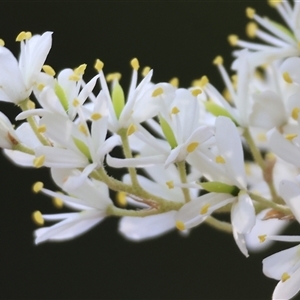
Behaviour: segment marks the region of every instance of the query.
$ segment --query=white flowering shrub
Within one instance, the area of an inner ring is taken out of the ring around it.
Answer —
[[[73,239],[109,217],[120,217],[119,231],[127,240],[138,241],[154,238],[172,230],[177,230],[185,234],[202,223],[232,234],[241,253],[247,257],[249,249],[258,250],[267,246],[273,241],[300,242],[300,236],[284,236],[278,234],[291,222],[300,222],[300,24],[300,2],[270,1],[282,18],[282,24],[260,16],[251,8],[247,8],[246,13],[251,20],[247,27],[249,38],[259,38],[261,43],[240,40],[236,35],[229,35],[229,42],[238,49],[233,52],[234,60],[231,68],[237,73],[230,77],[223,65],[222,56],[215,57],[214,62],[226,86],[225,92],[219,92],[206,76],[193,81],[192,87],[180,88],[176,77],[169,82],[153,83],[152,78],[153,70],[146,66],[141,73],[138,58],[131,59],[132,76],[129,90],[125,92],[119,82],[121,73],[103,74],[104,63],[97,58],[94,66],[96,75],[87,83],[83,78],[87,66],[83,64],[74,69],[63,69],[57,75],[53,68],[45,63],[52,44],[52,32],[46,32],[42,35],[33,35],[29,32],[21,32],[16,39],[21,45],[19,60],[0,42],[0,100],[17,105],[21,110],[16,119],[21,125],[15,127],[4,113],[0,112],[0,144],[6,156],[18,165],[36,168],[49,167],[52,179],[61,191],[57,192],[47,189],[41,181],[34,184],[33,191],[51,196],[58,206],[66,206],[75,212],[55,214],[42,214],[39,210],[32,213],[33,220],[41,227],[35,231],[35,243]],[[263,274],[279,281],[273,293],[273,299],[291,299],[300,289],[300,245],[269,256],[263,260]],[[128,171],[121,179],[109,176],[109,168],[124,168]],[[253,160],[245,161],[244,151],[250,152]],[[114,149],[122,149],[123,156],[116,157]],[[230,222],[223,221],[222,214],[230,214]],[[111,191],[116,191],[116,199],[110,199]]]

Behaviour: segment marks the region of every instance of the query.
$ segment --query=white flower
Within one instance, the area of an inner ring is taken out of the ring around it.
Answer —
[[[45,227],[35,230],[35,243],[38,244],[45,241],[61,241],[74,238],[90,229],[103,220],[106,216],[106,209],[113,204],[109,196],[108,189],[106,185],[102,183],[86,179],[79,188],[74,188],[70,191],[64,186],[63,182],[66,177],[72,176],[72,170],[60,169],[52,169],[52,176],[56,184],[57,184],[67,192],[71,192],[72,196],[67,195],[49,190],[41,187],[39,183],[35,185],[36,192],[40,191],[63,202],[66,206],[81,211],[74,213],[67,213],[48,215],[42,215],[37,211],[34,216],[36,220],[41,224],[45,221],[60,221],[57,223],[49,227]]]
[[[49,52],[51,47],[52,39],[52,32],[46,32],[42,35],[35,35],[31,37],[31,33],[22,32],[16,39],[21,42],[21,50],[19,62],[8,49],[4,47],[0,47],[0,92],[0,100],[17,104],[27,99],[30,95],[37,78]]]

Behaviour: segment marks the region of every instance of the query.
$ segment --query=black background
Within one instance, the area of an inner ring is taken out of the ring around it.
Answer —
[[[108,219],[86,234],[72,241],[61,243],[46,243],[38,246],[34,246],[32,232],[36,227],[29,218],[33,210],[40,210],[44,213],[57,213],[49,198],[31,193],[31,186],[36,180],[44,181],[48,188],[57,189],[49,179],[47,169],[34,170],[15,167],[1,155],[0,189],[1,239],[0,271],[1,299],[270,299],[276,281],[265,277],[261,270],[261,259],[274,252],[275,248],[264,253],[251,255],[247,259],[240,253],[231,235],[220,233],[203,225],[193,230],[188,238],[183,238],[176,231],[157,239],[141,243],[128,242],[117,233],[118,219]],[[262,1],[168,1],[164,3],[157,1],[92,1],[70,2],[1,1],[0,12],[0,37],[4,39],[8,47],[18,56],[19,45],[13,41],[21,30],[36,32],[53,31],[53,46],[47,61],[57,71],[66,67],[74,68],[83,63],[88,63],[87,79],[94,75],[93,66],[96,57],[105,62],[105,73],[119,71],[124,75],[120,83],[127,89],[131,73],[129,62],[134,56],[139,59],[141,66],[150,65],[154,70],[153,82],[166,81],[175,76],[180,78],[180,86],[188,87],[191,81],[205,74],[219,89],[223,88],[218,72],[211,63],[215,56],[221,54],[225,59],[225,65],[229,69],[232,49],[228,44],[227,35],[234,32],[245,38],[244,28],[247,22],[244,11],[247,6],[255,7],[261,15],[266,14],[280,20],[275,11]],[[12,118],[18,109],[12,105],[1,103],[0,108]]]

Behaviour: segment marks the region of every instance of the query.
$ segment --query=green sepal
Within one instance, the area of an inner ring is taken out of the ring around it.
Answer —
[[[229,185],[224,183],[218,182],[202,182],[198,184],[200,184],[202,188],[209,192],[222,193],[230,194],[234,196],[237,196],[240,190],[238,187]]]
[[[60,101],[61,104],[66,112],[68,111],[69,107],[69,105],[68,100],[64,91],[62,87],[57,83],[56,82],[54,89],[56,95]]]
[[[206,110],[212,114],[217,117],[220,116],[224,116],[229,118],[237,125],[238,125],[237,121],[233,118],[229,112],[224,108],[211,101],[206,101],[204,103]]]
[[[120,84],[117,82],[114,86],[112,92],[112,101],[116,116],[118,120],[120,116],[123,109],[125,105],[125,98],[123,90]]]
[[[77,147],[88,159],[91,164],[92,162],[92,160],[90,152],[88,146],[82,141],[81,140],[74,137],[72,137],[74,142]]]
[[[173,132],[170,126],[166,120],[161,116],[159,116],[160,125],[164,134],[166,139],[170,145],[172,149],[176,148],[177,146],[177,142]]]
[[[285,26],[272,20],[268,20],[272,25],[281,31],[285,34],[292,38],[293,40],[297,41],[293,33]]]

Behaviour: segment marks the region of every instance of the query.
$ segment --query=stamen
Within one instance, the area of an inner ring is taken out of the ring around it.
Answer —
[[[256,36],[257,31],[258,29],[258,25],[254,22],[249,22],[246,27],[246,33],[249,38],[255,38]]]
[[[247,8],[246,9],[246,15],[249,19],[253,19],[256,12],[253,8],[249,7]]]
[[[156,97],[164,93],[163,89],[162,88],[158,88],[154,90],[152,94],[152,97]]]
[[[96,60],[96,61],[94,65],[94,68],[99,72],[103,69],[104,65],[104,64],[101,60],[97,59]]]
[[[90,118],[94,121],[96,121],[102,118],[102,115],[99,113],[93,113]]]
[[[266,142],[267,140],[266,134],[264,133],[258,133],[256,137],[258,141],[262,142]]]
[[[281,281],[284,282],[290,278],[290,275],[288,273],[284,272],[281,277]]]
[[[187,152],[190,153],[192,152],[198,147],[199,143],[197,142],[193,142],[189,144],[186,149],[187,149]]]
[[[220,155],[215,158],[216,163],[224,164],[225,163],[225,159],[221,156]]]
[[[176,221],[176,224],[175,225],[178,230],[182,231],[186,229],[184,223],[181,221]]]
[[[27,104],[28,109],[35,109],[35,107],[36,107],[34,102],[30,100],[29,100]]]
[[[288,83],[291,83],[289,84],[293,83],[293,81],[288,72],[284,72],[282,75],[284,80]]]
[[[51,76],[55,76],[56,73],[52,67],[48,65],[44,65],[42,68],[45,73]]]
[[[291,141],[299,135],[297,134],[286,134],[285,136],[285,140],[286,139],[290,141]]]
[[[191,91],[191,94],[195,97],[196,97],[203,92],[202,91],[202,90],[199,89],[195,89]]]
[[[37,85],[37,89],[40,91],[42,91],[44,89],[45,85],[41,83]]]
[[[200,211],[201,216],[202,215],[207,213],[210,206],[210,204],[209,203],[205,203],[207,204],[203,205]]]
[[[111,73],[106,76],[106,80],[107,82],[111,82],[115,80],[118,80],[118,82],[121,78],[121,74],[117,72],[113,73]]]
[[[39,181],[37,182],[32,186],[32,190],[34,193],[38,193],[39,192],[43,189],[44,185],[42,182]]]
[[[180,112],[180,111],[176,106],[172,108],[171,113],[172,114],[176,114]]]
[[[291,113],[291,117],[295,120],[297,121],[299,116],[300,110],[300,108],[296,107],[294,108],[293,109]]]
[[[132,124],[128,127],[127,132],[127,136],[129,136],[133,134],[133,133],[137,131],[137,127],[133,124]]]
[[[201,77],[199,82],[199,86],[201,87],[205,87],[209,82],[209,80],[207,76],[205,75]]]
[[[37,157],[33,160],[33,164],[35,168],[39,168],[43,166],[45,161],[45,155],[40,155],[42,156]]]
[[[55,197],[55,198],[52,199],[52,202],[55,207],[60,209],[61,208],[62,208],[64,203],[63,202],[60,198]]]
[[[143,68],[142,72],[142,76],[145,77],[146,77],[146,75],[150,72],[151,68],[148,66],[147,66]]]
[[[228,37],[228,41],[231,46],[237,46],[239,38],[237,35],[231,34],[233,35],[229,35]]]
[[[32,219],[36,224],[37,225],[41,226],[44,225],[44,220],[42,215],[40,211],[34,211],[32,214]]]
[[[79,124],[78,128],[80,132],[81,132],[86,136],[88,136],[89,131],[88,130],[85,124],[81,123],[82,124]]]
[[[79,75],[77,76],[82,76],[84,73],[86,69],[87,65],[88,64],[81,64],[80,66],[75,69],[74,70],[74,74]]]
[[[260,242],[261,243],[262,243],[266,240],[266,236],[268,235],[261,235],[259,236],[258,237],[258,238]]]
[[[174,187],[174,182],[172,181],[167,181],[166,184],[167,185],[169,189],[173,189]]]
[[[139,62],[137,58],[133,58],[130,62],[131,65],[134,70],[137,71],[139,68],[140,67]]]
[[[267,1],[270,6],[274,8],[283,2],[281,1],[283,0],[269,0]]]
[[[72,103],[74,107],[78,107],[80,104],[79,100],[75,98],[73,101],[73,103]]]
[[[122,191],[121,192],[117,192],[116,197],[116,201],[119,206],[124,207],[127,205],[126,193]]]
[[[222,56],[218,56],[213,60],[213,64],[215,65],[219,65],[223,64],[223,60]]]
[[[45,124],[43,125],[38,127],[37,130],[39,133],[45,133],[46,131],[46,125]]]
[[[5,44],[4,40],[2,39],[0,39],[0,46],[4,46]]]
[[[32,33],[31,32],[27,32],[23,31],[21,32],[20,32],[16,38],[15,42],[16,41],[17,42],[21,42],[21,41],[30,39],[32,37]]]
[[[173,77],[169,82],[170,84],[176,88],[179,86],[179,79],[177,77]]]

